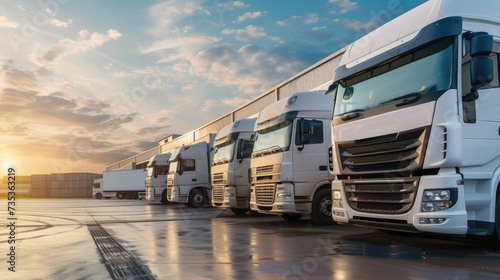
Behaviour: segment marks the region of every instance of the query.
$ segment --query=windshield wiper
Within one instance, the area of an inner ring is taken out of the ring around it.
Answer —
[[[353,109],[355,110],[348,111],[342,114],[338,115],[341,119],[345,121],[348,120],[358,118],[362,114],[360,113],[366,111],[362,109]]]
[[[379,105],[383,105],[395,102],[395,106],[400,106],[408,104],[415,102],[419,99],[420,95],[420,93],[416,92],[412,92],[414,93],[411,93],[401,96],[379,103]]]

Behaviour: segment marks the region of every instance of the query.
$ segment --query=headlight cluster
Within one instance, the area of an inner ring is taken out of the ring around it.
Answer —
[[[341,194],[341,192],[337,190],[334,190],[333,193],[333,206],[336,207],[343,208],[343,204]]]
[[[291,193],[289,192],[281,192],[277,194],[277,197],[281,199],[291,198]]]
[[[440,190],[428,190],[424,191],[423,196],[423,200],[421,208],[422,212],[429,212],[440,211],[445,210],[450,208],[452,204],[451,197],[451,190],[447,189],[442,189]]]

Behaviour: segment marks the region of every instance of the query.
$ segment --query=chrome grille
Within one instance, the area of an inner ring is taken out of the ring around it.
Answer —
[[[218,203],[222,203],[224,199],[224,186],[213,186],[212,193],[212,198],[214,202]]]
[[[423,163],[423,156],[427,141],[428,135],[428,128],[420,128],[414,130],[371,138],[353,141],[338,143],[338,149],[342,166],[342,173],[346,175],[368,174],[394,172],[410,172],[420,169]]]
[[[216,173],[212,175],[212,184],[225,184],[224,178],[224,174],[222,173]]]
[[[357,211],[374,213],[395,214],[399,214],[404,213],[410,210],[413,204],[416,195],[418,183],[418,178],[412,177],[413,178],[395,179],[385,179],[347,180],[343,181],[345,194],[350,207]]]
[[[268,165],[266,166],[261,166],[256,168],[256,174],[268,173],[272,173],[273,171],[273,167],[272,165]]]
[[[274,200],[274,195],[275,189],[274,185],[265,185],[263,186],[257,186],[255,187],[256,193],[256,200],[258,204],[273,204]]]

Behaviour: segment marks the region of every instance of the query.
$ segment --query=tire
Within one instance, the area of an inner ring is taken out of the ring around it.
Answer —
[[[201,208],[205,206],[208,202],[208,200],[207,196],[203,190],[198,188],[195,188],[190,191],[188,205],[193,208]]]
[[[248,211],[248,209],[238,208],[230,208],[233,213],[238,215],[242,215],[247,213]]]
[[[323,226],[336,224],[332,217],[331,209],[332,207],[332,203],[331,192],[329,188],[324,188],[319,190],[318,190],[314,197],[313,201],[312,206],[311,218],[314,225]]]
[[[495,220],[494,231],[492,235],[485,237],[486,242],[491,246],[497,249],[500,249],[500,193],[497,193],[496,201],[495,206]]]
[[[124,199],[124,194],[120,192],[121,193],[117,193],[117,198],[120,199]]]
[[[96,199],[102,199],[103,197],[101,193],[97,193],[95,196]]]
[[[285,213],[280,216],[285,220],[289,222],[296,222],[300,220],[303,216],[304,215],[296,214],[291,214]]]

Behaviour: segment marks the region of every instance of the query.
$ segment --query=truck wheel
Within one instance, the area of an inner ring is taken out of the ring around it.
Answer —
[[[118,199],[124,199],[124,197],[123,193],[118,193],[117,196]]]
[[[102,199],[103,197],[101,193],[97,193],[95,196],[96,199]]]
[[[497,194],[497,195],[495,207],[495,220],[494,231],[492,235],[486,237],[486,241],[493,247],[500,249],[500,193]]]
[[[230,208],[233,213],[240,215],[246,214],[248,211],[248,209],[238,208]]]
[[[203,190],[202,190],[198,188],[195,188],[191,190],[189,196],[189,200],[188,205],[193,208],[201,208],[205,206],[208,202],[208,199]]]
[[[292,214],[284,213],[280,216],[285,220],[289,222],[296,222],[300,220],[303,216],[304,215],[296,214]]]
[[[312,207],[311,218],[314,225],[322,226],[335,224],[335,221],[333,220],[331,211],[332,205],[331,191],[327,188],[323,188],[318,191],[315,195],[313,200]]]

